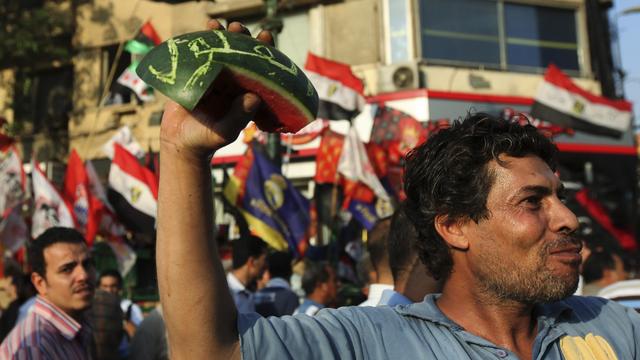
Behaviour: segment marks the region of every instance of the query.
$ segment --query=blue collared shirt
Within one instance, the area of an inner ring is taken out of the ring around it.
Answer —
[[[320,310],[324,308],[324,305],[318,303],[308,298],[305,298],[301,305],[294,311],[293,315],[302,314],[308,315],[309,316],[313,316]]]
[[[468,332],[445,316],[436,305],[435,301],[440,294],[427,295],[423,302],[393,307],[350,307],[322,310],[315,316],[287,316],[280,318],[261,318],[254,314],[244,314],[237,317],[243,359],[482,359],[518,359],[515,354],[506,349]],[[604,299],[592,297],[571,297],[562,301],[538,306],[534,313],[538,321],[538,331],[533,348],[533,359],[552,359],[593,358],[592,353],[604,354],[611,359],[640,360],[640,315],[633,310]]]
[[[234,273],[229,272],[226,279],[232,296],[234,300],[238,313],[251,313],[255,312],[255,307],[253,299],[253,293],[246,289],[246,287],[232,274]]]

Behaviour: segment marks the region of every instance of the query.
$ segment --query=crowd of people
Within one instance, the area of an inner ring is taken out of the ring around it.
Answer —
[[[22,320],[12,321],[29,295],[22,295],[3,313],[2,330],[11,328],[0,346],[0,358],[123,359],[240,359],[484,359],[505,358],[536,359],[640,359],[640,316],[629,303],[631,291],[640,287],[625,268],[624,254],[579,238],[577,217],[563,203],[565,188],[555,172],[556,146],[532,126],[483,114],[472,114],[435,134],[407,155],[404,184],[407,198],[388,219],[382,219],[369,231],[361,264],[365,296],[361,305],[340,307],[338,290],[341,286],[334,263],[307,260],[297,263],[289,253],[271,251],[261,239],[250,235],[232,241],[232,265],[225,271],[214,239],[210,155],[236,138],[261,104],[256,96],[247,92],[231,102],[211,94],[209,100],[229,109],[220,119],[203,107],[194,114],[169,101],[161,129],[161,168],[157,231],[157,269],[161,304],[146,316],[128,299],[122,299],[122,277],[115,271],[95,272],[89,251],[77,230],[52,227],[28,245],[33,301]],[[247,32],[239,23],[231,23],[228,31]],[[258,40],[271,42],[270,32],[259,33]],[[17,274],[15,285],[25,278]],[[221,28],[215,20],[210,27]]]

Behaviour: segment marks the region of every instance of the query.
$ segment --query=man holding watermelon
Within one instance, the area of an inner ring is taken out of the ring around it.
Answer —
[[[260,97],[248,92],[226,100],[213,91],[191,112],[171,101],[167,104],[161,130],[161,173],[158,212],[157,264],[161,299],[169,338],[171,359],[414,359],[493,359],[497,358],[548,359],[640,359],[640,317],[634,311],[600,298],[570,297],[577,287],[581,244],[573,235],[578,225],[575,215],[564,205],[562,184],[555,174],[555,146],[533,128],[482,114],[474,114],[431,137],[409,155],[406,170],[407,213],[419,232],[419,255],[433,276],[444,280],[443,294],[428,295],[423,302],[397,307],[356,307],[322,310],[315,317],[301,316],[265,319],[253,314],[238,314],[231,299],[214,240],[210,156],[235,139],[261,105]],[[249,33],[241,24],[231,23],[228,31]],[[263,31],[256,38],[268,44],[273,37]],[[214,20],[209,27],[222,28]]]

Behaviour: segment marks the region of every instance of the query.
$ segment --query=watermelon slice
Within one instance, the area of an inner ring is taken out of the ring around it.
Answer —
[[[315,119],[318,106],[318,94],[302,70],[295,65],[288,57],[273,47],[262,43],[247,35],[223,31],[212,30],[186,34],[170,39],[151,50],[142,60],[136,70],[141,79],[188,110],[192,110],[199,106],[206,107],[216,115],[220,115],[225,109],[219,107],[227,100],[247,91],[257,94],[262,100],[262,104],[255,116],[254,120],[260,129],[271,132],[296,132]]]

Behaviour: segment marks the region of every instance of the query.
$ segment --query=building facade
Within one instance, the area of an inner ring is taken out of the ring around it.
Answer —
[[[611,97],[620,97],[616,79],[617,69],[612,60],[606,13],[612,1],[591,0],[279,0],[278,11],[284,25],[277,39],[277,46],[302,68],[308,52],[351,65],[355,74],[363,79],[369,102],[394,106],[421,121],[458,118],[470,111],[499,113],[508,108],[528,112],[546,68],[552,62],[568,74],[586,91]],[[67,150],[76,149],[83,159],[94,159],[104,177],[109,163],[101,147],[120,127],[127,125],[145,150],[158,152],[160,124],[165,97],[157,93],[154,101],[142,102],[132,91],[117,84],[115,80],[131,62],[131,56],[122,48],[125,42],[133,38],[142,24],[149,20],[163,40],[187,32],[202,30],[209,18],[244,22],[255,35],[266,15],[266,0],[168,1],[134,0],[92,0],[74,2],[73,59],[56,78],[68,85],[72,100],[66,119]],[[610,138],[579,132],[557,135],[556,140],[562,152],[562,174],[578,187],[590,186],[609,207],[617,226],[633,232],[636,213],[636,153],[633,128],[619,138]],[[290,159],[283,172],[311,195],[317,141],[292,148]],[[244,152],[246,146],[240,139],[218,153],[214,159],[214,168],[233,164]],[[8,106],[6,88],[15,83],[15,72],[7,70],[2,73],[4,88],[0,90],[0,109],[10,121],[19,121]],[[358,125],[363,138],[368,139],[371,123]],[[54,90],[42,90],[43,95],[55,103]],[[348,124],[336,124],[334,128],[344,132]],[[223,175],[217,170],[213,172],[219,182]],[[44,137],[42,144],[56,140]]]

